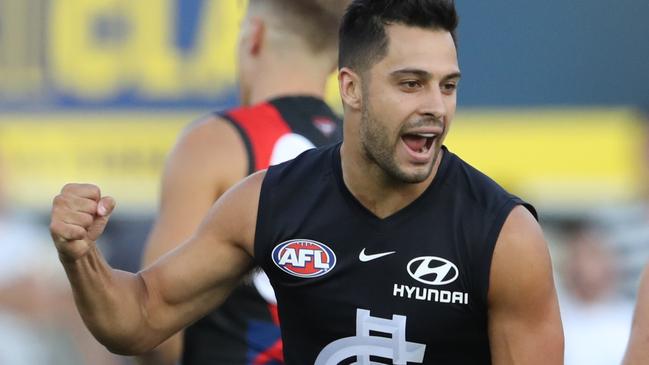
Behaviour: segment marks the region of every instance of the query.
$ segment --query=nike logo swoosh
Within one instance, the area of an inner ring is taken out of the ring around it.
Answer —
[[[396,253],[396,251],[385,252],[381,253],[373,254],[366,254],[365,252],[365,248],[360,252],[359,256],[359,260],[362,262],[367,262],[386,256]]]

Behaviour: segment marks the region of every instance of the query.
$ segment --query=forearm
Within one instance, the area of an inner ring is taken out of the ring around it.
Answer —
[[[93,246],[86,255],[74,261],[61,260],[72,287],[76,305],[86,325],[95,337],[112,352],[129,355],[146,350],[153,335],[148,328],[145,301],[147,297],[146,286],[142,278],[138,275],[112,269],[106,262],[97,248]]]
[[[172,253],[136,275],[112,269],[105,261],[95,245],[97,238],[102,234],[115,203],[111,197],[101,197],[99,189],[94,185],[68,184],[54,200],[50,228],[53,240],[72,286],[77,307],[86,325],[96,338],[110,350],[119,354],[138,355],[149,351],[173,334],[204,315],[222,302],[252,265],[252,246],[258,197],[263,175],[252,175],[258,178],[244,186],[238,196],[229,199],[214,208],[192,238]]]

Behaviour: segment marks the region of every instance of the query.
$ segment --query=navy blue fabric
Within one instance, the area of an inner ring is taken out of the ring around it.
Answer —
[[[343,182],[340,158],[340,144],[305,152],[292,161],[269,168],[261,190],[255,242],[255,259],[271,279],[277,295],[286,363],[293,365],[313,364],[321,350],[338,339],[358,336],[356,318],[360,310],[368,310],[371,316],[390,320],[395,315],[406,317],[405,341],[426,345],[424,364],[491,364],[487,328],[487,309],[486,300],[492,254],[501,228],[510,211],[517,205],[524,205],[536,216],[534,208],[504,190],[489,178],[470,166],[445,148],[438,172],[430,186],[414,202],[385,219],[378,218],[355,199]],[[273,249],[290,240],[311,240],[330,248],[335,256],[335,266],[320,276],[308,278],[293,275],[277,262],[283,251],[273,257]],[[419,278],[436,284],[428,284],[417,280],[408,269],[416,273],[418,265],[425,263],[430,270],[442,262],[438,258],[451,262],[458,269],[438,279],[433,273]],[[395,252],[370,261],[360,262],[359,255],[364,248],[367,254]],[[394,359],[371,356],[373,360],[391,364]],[[387,336],[370,332],[372,336]]]

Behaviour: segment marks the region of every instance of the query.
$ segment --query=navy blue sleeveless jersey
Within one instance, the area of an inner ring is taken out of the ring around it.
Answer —
[[[495,244],[504,221],[515,206],[524,205],[536,215],[532,207],[509,193],[445,148],[437,174],[429,187],[412,203],[387,218],[379,219],[358,202],[343,183],[340,156],[340,143],[333,146],[307,151],[291,162],[269,168],[262,185],[255,239],[255,259],[268,275],[276,292],[286,364],[295,365],[313,364],[324,365],[357,363],[414,364],[491,364],[487,328],[487,294],[491,260]]]

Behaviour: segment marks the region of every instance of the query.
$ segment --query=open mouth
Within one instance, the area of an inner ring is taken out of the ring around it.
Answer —
[[[432,133],[409,133],[405,134],[401,137],[405,145],[413,152],[419,154],[425,154],[429,152],[432,147],[435,140],[438,134]]]

